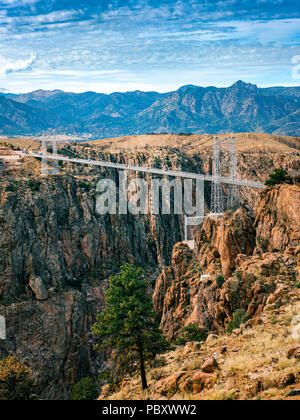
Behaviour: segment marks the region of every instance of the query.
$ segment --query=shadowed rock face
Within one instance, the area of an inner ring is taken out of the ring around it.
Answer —
[[[86,337],[86,316],[87,310],[84,297],[79,291],[69,291],[53,297],[44,302],[26,301],[15,303],[0,309],[7,319],[8,339],[5,343],[7,350],[31,367],[37,384],[37,392],[42,399],[68,399],[71,384],[76,382],[79,373],[90,375],[90,364],[88,343]]]
[[[46,296],[46,289],[54,287],[57,292],[68,286],[80,286],[82,276],[90,270],[101,267],[104,261],[109,261],[118,264],[129,261],[142,266],[162,264],[168,264],[172,245],[180,239],[179,219],[157,216],[145,216],[141,217],[112,215],[98,216],[95,211],[95,189],[87,193],[79,186],[79,182],[71,178],[58,178],[49,184],[45,179],[39,186],[39,191],[33,191],[24,183],[20,182],[17,193],[6,192],[1,198],[0,215],[1,234],[0,239],[0,273],[1,279],[0,292],[6,297],[20,296],[20,289],[28,294]]]
[[[129,262],[148,268],[148,277],[162,264],[169,264],[172,247],[181,237],[178,219],[156,216],[110,216],[100,217],[95,212],[95,191],[85,192],[76,178],[56,177],[29,184],[19,179],[15,185],[16,191],[6,191],[6,178],[2,179],[2,190],[0,208],[0,314],[6,317],[8,338],[0,347],[1,354],[11,353],[29,365],[36,379],[38,393],[44,399],[67,399],[72,385],[82,377],[96,375],[101,366],[101,357],[92,350],[93,341],[89,331],[97,314],[103,309],[104,297],[108,276],[117,270],[122,263]]]

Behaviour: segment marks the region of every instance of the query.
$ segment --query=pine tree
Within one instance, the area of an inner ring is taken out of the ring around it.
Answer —
[[[270,174],[269,178],[265,183],[266,186],[274,186],[278,184],[282,184],[287,182],[287,175],[288,175],[286,171],[282,169],[275,169],[273,173]]]
[[[135,268],[133,265],[127,264],[121,267],[120,273],[110,278],[110,285],[105,295],[106,306],[102,313],[98,315],[97,321],[92,328],[93,334],[101,340],[100,348],[109,348],[115,350],[117,354],[128,353],[135,355],[135,360],[139,361],[141,380],[143,389],[148,388],[145,367],[146,363],[167,348],[167,343],[160,330],[153,311],[153,306],[151,298],[148,292],[148,282],[142,278],[143,272],[141,268]]]
[[[72,392],[70,399],[70,400],[74,401],[75,400],[96,400],[99,395],[99,393],[95,384],[92,378],[87,377],[82,379],[73,387]]]

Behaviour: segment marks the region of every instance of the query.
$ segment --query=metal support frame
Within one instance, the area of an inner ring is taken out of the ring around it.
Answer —
[[[219,139],[216,135],[214,138],[213,162],[213,175],[214,179],[212,183],[211,211],[214,214],[220,214],[224,213],[225,209],[225,197],[222,189],[221,180],[221,165],[220,152]]]
[[[213,167],[213,175],[214,179],[212,183],[211,206],[211,211],[212,215],[221,215],[229,208],[236,208],[239,204],[239,185],[236,184],[238,174],[237,165],[237,159],[235,137],[232,135],[228,142],[226,141],[220,142],[218,137],[214,138]],[[229,164],[230,178],[233,182],[229,187],[229,192],[226,199],[222,186],[222,169],[221,152],[229,152]]]
[[[59,171],[58,160],[51,160],[51,163],[44,157],[48,154],[47,149],[47,144],[51,145],[52,153],[53,156],[57,155],[57,140],[52,136],[42,136],[41,142],[42,144],[42,164],[41,171],[42,175],[55,175],[59,174]]]
[[[230,169],[231,173],[230,175],[232,180],[235,181],[237,180],[238,171],[237,168],[237,160],[236,147],[235,138],[233,135],[230,140]],[[230,194],[229,198],[228,203],[231,208],[234,208],[239,205],[239,186],[233,183],[230,187]]]

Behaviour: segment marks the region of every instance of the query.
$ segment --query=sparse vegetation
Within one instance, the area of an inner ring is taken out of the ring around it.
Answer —
[[[264,252],[266,252],[268,248],[269,244],[269,243],[268,239],[264,238],[260,236],[257,237],[257,242],[260,247],[261,247]]]
[[[219,288],[221,288],[225,282],[225,280],[223,276],[219,275],[218,277],[217,275],[216,281]]]
[[[194,341],[196,342],[200,342],[205,341],[207,337],[207,333],[201,328],[199,328],[198,324],[194,323],[190,323],[190,324],[183,328],[182,329],[181,333],[181,337],[177,339],[176,344],[179,345],[184,345],[188,342]]]
[[[8,192],[16,192],[17,190],[17,188],[15,184],[13,183],[11,183],[7,185],[6,190]]]
[[[85,192],[89,192],[91,189],[92,183],[90,182],[80,181],[79,183],[79,187],[83,189],[84,189]]]
[[[98,397],[99,393],[97,387],[94,382],[93,379],[88,377],[89,378],[84,378],[82,379],[73,387],[72,392],[70,399],[71,400],[94,400]]]
[[[27,183],[29,188],[33,191],[38,192],[40,189],[41,185],[41,181],[33,179],[29,179]]]
[[[201,367],[204,361],[219,351],[221,347],[226,347],[227,351],[218,361],[219,369],[212,386],[199,392],[177,387],[170,388],[168,396],[171,400],[275,400],[284,400],[291,389],[294,389],[293,385],[285,388],[276,385],[281,378],[292,373],[296,378],[296,390],[300,380],[299,369],[300,360],[294,359],[287,359],[286,348],[296,343],[291,334],[292,326],[288,327],[276,328],[269,321],[243,330],[243,334],[235,335],[224,335],[211,342],[206,342],[200,350],[187,347],[179,347],[165,354],[166,366],[158,369],[152,369],[149,375],[152,380],[148,391],[141,393],[135,376],[129,379],[120,391],[112,392],[107,398],[108,400],[123,399],[131,400],[142,399],[160,399],[162,394],[161,383],[157,384],[161,379],[169,386],[174,383],[174,375],[181,371],[185,371],[186,375],[180,385],[187,383]],[[293,319],[300,309],[299,302],[284,307],[282,314],[278,316],[278,323],[284,322],[288,319]],[[252,387],[258,381],[262,384],[261,388],[252,391]],[[262,318],[266,321],[269,319],[269,314]],[[251,378],[257,376],[259,379]]]
[[[287,173],[285,170],[281,169],[275,169],[273,173],[270,174],[269,178],[265,183],[266,186],[274,186],[278,184],[282,184],[286,182],[287,180]]]
[[[240,328],[240,326],[244,323],[248,321],[249,317],[246,312],[242,309],[239,309],[234,312],[232,320],[230,321],[228,325],[227,332],[230,333],[234,330]]]
[[[237,269],[234,273],[234,276],[240,280],[242,279],[242,271],[238,270]]]
[[[0,361],[0,400],[30,400],[33,392],[33,387],[34,381],[31,376],[31,372],[30,368],[23,363],[10,356]]]

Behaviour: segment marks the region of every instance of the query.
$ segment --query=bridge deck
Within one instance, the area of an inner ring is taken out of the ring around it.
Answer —
[[[197,179],[205,181],[218,181],[227,184],[231,184],[258,189],[262,189],[266,186],[263,183],[259,182],[236,179],[235,180],[227,177],[216,177],[212,175],[198,174],[181,171],[164,170],[155,168],[150,168],[146,167],[115,163],[104,161],[99,161],[84,159],[79,159],[66,157],[62,155],[55,154],[51,154],[43,155],[38,153],[29,152],[25,155],[30,156],[41,159],[62,161],[79,164],[83,164],[95,166],[106,167],[123,170],[147,173],[161,175],[191,179]]]

